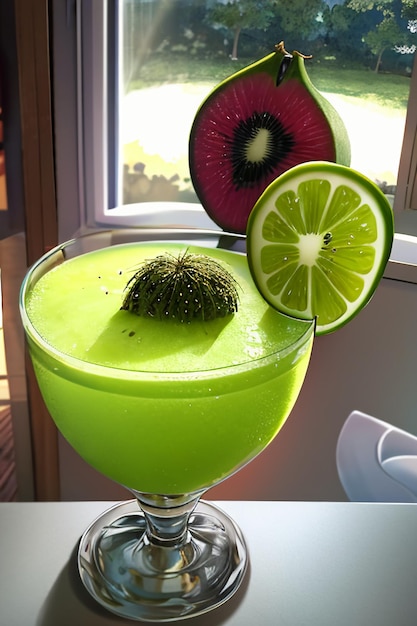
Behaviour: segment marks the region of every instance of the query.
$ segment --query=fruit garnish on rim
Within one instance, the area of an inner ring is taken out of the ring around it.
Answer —
[[[186,250],[177,255],[169,254],[160,255],[143,263],[126,285],[127,292],[121,308],[141,316],[148,316],[159,320],[166,319],[175,319],[180,322],[189,322],[195,319],[206,321],[229,315],[237,311],[239,299],[236,280],[222,265],[207,255],[191,253]]]
[[[250,215],[247,230],[247,250],[249,266],[255,283],[266,301],[277,310],[299,319],[317,319],[316,334],[328,333],[342,326],[358,313],[369,301],[381,278],[390,254],[394,231],[392,210],[387,198],[375,184],[363,175],[348,167],[328,162],[312,162],[296,166],[280,176],[267,188],[256,203]]]
[[[350,165],[350,143],[344,123],[335,109],[312,84],[305,69],[305,56],[297,52],[288,55],[282,42],[273,53],[227,78],[212,91],[197,112],[191,129],[189,147],[190,173],[195,190],[203,206],[211,218],[226,231],[245,233],[249,214],[256,201],[268,185],[278,176],[295,165],[313,160],[324,160]]]

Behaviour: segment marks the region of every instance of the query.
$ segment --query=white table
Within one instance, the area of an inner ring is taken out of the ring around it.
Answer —
[[[183,621],[189,626],[417,626],[417,504],[401,504],[270,502],[218,502],[240,525],[248,543],[251,565],[242,587],[230,601],[211,613]],[[100,608],[83,588],[76,567],[76,549],[81,534],[93,519],[112,504],[108,502],[85,502],[81,503],[24,503],[0,504],[0,626],[108,626],[136,623],[116,617]]]

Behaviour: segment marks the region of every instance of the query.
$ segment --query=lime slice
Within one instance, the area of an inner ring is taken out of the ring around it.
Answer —
[[[247,231],[247,253],[252,276],[260,292],[270,305],[282,312],[299,319],[316,319],[316,334],[322,334],[330,332],[344,325],[369,301],[381,278],[390,254],[394,232],[392,211],[388,201],[380,189],[363,175],[347,167],[329,162],[309,162],[292,168],[277,178],[265,191],[256,203],[249,217]]]

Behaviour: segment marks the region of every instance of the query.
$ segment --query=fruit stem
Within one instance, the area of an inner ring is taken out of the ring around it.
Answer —
[[[284,41],[282,41],[275,45],[275,51],[287,56],[292,56],[285,48]]]
[[[313,55],[306,55],[297,51],[293,51],[293,53],[288,53],[288,52],[285,48],[284,41],[282,41],[275,45],[275,50],[285,56],[293,57],[292,56],[296,55],[302,58],[303,59],[311,59]]]

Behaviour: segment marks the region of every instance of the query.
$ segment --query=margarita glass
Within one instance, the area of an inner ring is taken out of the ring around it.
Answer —
[[[170,621],[201,614],[223,603],[237,590],[245,574],[248,558],[244,539],[237,525],[219,508],[200,500],[202,494],[249,462],[271,442],[290,413],[304,381],[314,337],[314,322],[289,318],[272,309],[259,294],[252,281],[246,259],[244,237],[214,230],[147,229],[104,231],[66,242],[46,254],[30,269],[22,285],[20,304],[29,350],[43,398],[59,430],[80,455],[96,469],[131,490],[136,499],[115,506],[91,524],[81,539],[78,557],[79,572],[87,589],[99,603],[120,616],[146,621]],[[140,317],[120,309],[126,284],[140,263],[161,253],[178,254],[185,250],[211,256],[233,274],[239,289],[239,311],[215,320],[184,323]]]

